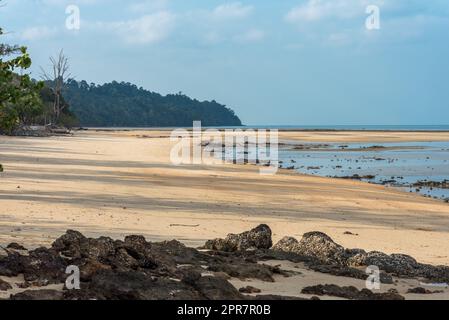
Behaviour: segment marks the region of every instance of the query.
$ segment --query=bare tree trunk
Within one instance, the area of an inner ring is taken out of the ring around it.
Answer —
[[[70,78],[68,58],[64,54],[63,50],[61,50],[57,58],[51,57],[50,58],[51,65],[52,69],[52,75],[48,74],[46,71],[41,68],[42,75],[41,76],[45,81],[49,82],[50,87],[54,95],[53,116],[55,124],[60,118],[62,112],[64,108],[61,104],[62,91],[65,83]]]

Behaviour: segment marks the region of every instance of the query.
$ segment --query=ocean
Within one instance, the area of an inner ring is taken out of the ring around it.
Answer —
[[[330,130],[331,131],[407,131],[449,131],[449,125],[248,125],[246,126],[235,127],[229,126],[212,126],[214,127],[203,126],[203,129],[264,129],[293,130],[320,131]],[[131,131],[140,130],[172,130],[180,128],[178,127],[109,127],[105,128],[95,127],[89,127],[86,129],[99,130],[127,130]],[[190,129],[192,127],[185,127],[186,129]]]
[[[399,188],[407,192],[415,192],[428,197],[449,200],[449,142],[409,142],[405,143],[383,143],[379,144],[369,143],[364,144],[358,143],[334,143],[322,145],[306,144],[300,148],[288,147],[279,150],[279,156],[282,168],[288,168],[301,173],[320,176],[352,179]]]

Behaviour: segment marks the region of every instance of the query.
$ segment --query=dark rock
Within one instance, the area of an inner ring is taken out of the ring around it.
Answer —
[[[359,235],[354,233],[347,231],[343,233],[345,234],[344,235],[358,236]]]
[[[115,249],[114,242],[111,238],[105,237],[101,237],[97,239],[89,239],[81,243],[81,249],[82,257],[93,259],[98,259],[96,260],[102,261],[115,254]]]
[[[182,275],[181,280],[182,281],[187,284],[192,285],[194,285],[202,277],[201,273],[195,270],[189,269],[187,269],[182,271]]]
[[[301,254],[300,251],[301,251],[300,246],[298,240],[292,237],[285,237],[282,239],[277,243],[273,246],[272,250],[276,251],[293,253],[297,254]]]
[[[358,254],[354,256],[349,259],[348,264],[354,266],[376,266],[382,270],[391,273],[396,273],[400,269],[402,274],[413,274],[419,266],[416,260],[415,260],[409,256],[396,254],[390,256],[380,252],[370,252],[368,253],[364,253]]]
[[[260,225],[254,229],[240,234],[230,234],[224,239],[219,239],[208,241],[205,246],[205,249],[215,250],[229,252],[250,250],[251,249],[267,249],[271,248],[272,244],[272,232],[270,228],[266,225]]]
[[[419,181],[413,184],[412,183],[412,187],[416,187],[421,188],[425,187],[428,188],[432,188],[449,189],[449,180],[445,179],[447,180],[439,181]]]
[[[87,242],[87,238],[78,231],[68,230],[65,234],[53,242],[52,248],[58,252],[59,252],[65,256],[72,258],[81,258],[81,244]]]
[[[69,230],[52,244],[53,249],[67,257],[72,258],[81,258],[100,259],[105,259],[115,253],[114,241],[112,239],[105,237],[101,237],[97,239],[93,239],[87,238],[77,231]]]
[[[109,264],[115,269],[121,270],[125,271],[131,269],[133,270],[137,270],[139,266],[139,261],[128,253],[128,252],[129,251],[124,248],[121,248],[117,249],[113,257],[109,258]],[[136,254],[133,256],[137,256],[137,252]],[[136,252],[132,251],[130,251],[134,253]]]
[[[207,276],[199,279],[195,284],[195,288],[202,294],[205,299],[210,300],[243,300],[244,298],[237,289],[230,284],[226,279],[219,277],[215,277]]]
[[[174,240],[172,241],[167,241],[160,243],[152,243],[151,251],[153,258],[157,263],[166,267],[176,268],[177,265],[182,264],[198,264],[205,261],[210,260],[210,256],[202,253],[195,249],[187,247],[179,241]]]
[[[7,248],[8,249],[16,250],[21,251],[26,251],[27,249],[21,245],[20,245],[16,243],[12,243],[8,245]]]
[[[32,285],[32,284],[26,281],[21,283],[16,283],[17,287],[21,289],[27,289],[33,286]]]
[[[389,255],[379,252],[366,252],[360,249],[346,249],[336,243],[328,236],[319,232],[312,232],[305,235],[299,243],[295,238],[288,237],[284,238],[273,247],[273,251],[286,252],[317,259],[319,263],[311,261],[307,265],[317,269],[329,270],[334,271],[338,269],[337,266],[342,267],[361,267],[376,266],[382,271],[381,276],[381,281],[388,283],[392,281],[391,276],[387,275],[386,273],[401,277],[422,277],[435,282],[449,282],[449,267],[445,266],[434,266],[421,264],[411,257],[403,254],[395,254]],[[356,271],[340,269],[337,273],[343,274],[345,273],[357,275]],[[324,268],[322,265],[328,265]]]
[[[12,287],[9,283],[8,283],[5,281],[1,279],[0,280],[0,291],[7,291],[13,288]]]
[[[273,250],[277,250],[295,253],[297,254],[315,257],[322,262],[326,264],[335,264],[344,265],[348,257],[348,254],[342,246],[335,243],[330,237],[323,233],[319,232],[312,232],[304,235],[300,242],[293,238],[287,237],[283,239],[273,247]]]
[[[80,269],[80,280],[83,281],[87,281],[85,282],[91,281],[93,276],[99,272],[105,270],[111,270],[112,268],[111,266],[107,265],[95,260],[91,259],[85,259],[79,262],[74,262],[74,265],[77,265]]]
[[[243,299],[239,292],[225,279],[217,277],[201,277],[195,280],[184,278],[182,282],[174,279],[151,277],[143,273],[133,272],[102,271],[94,276],[88,290],[90,293],[90,298],[113,300],[197,300],[201,299],[224,300],[228,300]]]
[[[444,283],[449,283],[449,267],[447,266],[439,266],[421,265],[420,272],[419,271],[420,276],[424,277],[431,281],[431,282]]]
[[[372,180],[376,178],[377,177],[373,175],[369,175],[361,176],[357,174],[355,174],[351,176],[344,176],[340,177],[336,176],[335,178],[351,180]]]
[[[313,256],[317,258],[324,263],[345,265],[347,258],[353,254],[359,251],[357,250],[346,250],[340,245],[334,242],[330,237],[323,233],[319,232],[312,232],[304,235],[299,244],[301,250],[300,253],[307,255]]]
[[[282,296],[276,295],[258,295],[254,297],[247,297],[247,299],[259,301],[305,301],[309,299],[307,299],[296,297]]]
[[[410,294],[426,294],[424,295],[440,293],[444,292],[442,291],[431,291],[421,287],[416,287],[418,288],[413,288],[408,290],[407,293]]]
[[[66,263],[65,261],[55,250],[43,248],[39,248],[29,252],[29,255],[22,255],[19,253],[14,251],[10,251],[7,257],[2,259],[0,262],[0,275],[9,277],[18,276],[19,274],[23,274],[26,281],[31,282],[37,286],[43,286],[55,283],[60,283],[64,278]]]
[[[11,277],[15,277],[19,275],[19,274],[23,272],[22,261],[22,257],[19,253],[10,251],[8,251],[7,256],[2,258],[0,261],[0,276]]]
[[[289,252],[281,251],[271,249],[269,250],[260,250],[255,253],[257,258],[257,260],[283,260],[290,261],[296,263],[304,262],[305,263],[318,263],[318,260],[316,258],[299,254],[293,252]]]
[[[239,292],[247,294],[250,294],[261,293],[261,290],[257,288],[251,286],[247,286],[247,287],[240,288],[239,291]]]
[[[67,265],[65,261],[55,250],[43,248],[39,248],[29,252],[29,256],[21,256],[22,272],[24,275],[25,281],[32,282],[39,286],[44,286],[50,284],[56,284],[65,281],[66,276],[65,271]]]
[[[202,297],[196,290],[180,281],[176,281],[171,279],[151,277],[139,272],[131,271],[125,272],[106,270],[98,273],[94,276],[87,290],[91,298],[102,300],[184,300],[201,299]],[[76,291],[71,294],[77,294]]]
[[[13,300],[35,300],[42,301],[59,300],[63,300],[63,292],[54,290],[28,290],[21,293],[15,294],[17,295],[12,295],[10,299]]]
[[[254,263],[253,264],[245,263],[214,263],[209,266],[208,270],[214,272],[223,272],[227,274],[231,277],[237,278],[242,280],[251,279],[258,279],[264,281],[270,282],[274,282],[273,274],[282,272],[278,268],[266,265]]]
[[[388,255],[377,252],[366,252],[359,249],[345,249],[323,233],[315,232],[305,234],[301,241],[291,238],[284,238],[271,249],[271,231],[268,226],[262,225],[252,230],[238,235],[230,234],[227,238],[211,241],[205,246],[212,251],[203,252],[187,247],[178,241],[169,241],[158,243],[148,243],[143,236],[130,236],[121,241],[103,237],[96,239],[87,238],[77,231],[69,231],[54,242],[50,249],[41,248],[24,253],[12,248],[20,248],[16,244],[9,249],[3,249],[0,258],[0,276],[12,277],[23,273],[25,280],[23,288],[53,284],[63,284],[67,276],[64,271],[68,265],[79,266],[81,274],[81,290],[66,290],[62,293],[49,290],[28,291],[14,297],[16,299],[45,299],[85,300],[89,299],[106,300],[128,299],[133,300],[188,300],[219,299],[228,300],[281,298],[273,296],[245,297],[227,281],[231,277],[242,279],[257,279],[265,281],[274,281],[274,275],[290,276],[297,273],[284,271],[277,266],[266,265],[259,262],[269,260],[286,260],[304,264],[311,269],[319,272],[365,280],[369,276],[362,270],[356,268],[375,264],[381,268],[381,283],[393,283],[392,277],[383,271],[396,275],[425,278],[437,282],[449,282],[449,268],[442,266],[437,267],[420,264],[407,255]],[[305,289],[313,295],[326,294],[354,299],[396,299],[401,297],[395,292],[376,294],[368,290],[359,290],[349,287],[320,286]],[[257,293],[256,288],[246,288],[241,291]],[[211,275],[202,277],[206,269]]]
[[[303,294],[323,296],[329,296],[343,298],[351,300],[406,300],[396,292],[378,293],[374,293],[367,289],[358,290],[357,288],[350,286],[346,287],[342,287],[335,285],[319,285],[315,286],[307,287],[302,290]]]
[[[114,249],[109,251],[107,258],[103,258],[102,261],[107,261],[108,264],[117,269],[124,270],[132,269],[136,270],[140,268],[147,269],[153,269],[157,267],[157,264],[151,250],[151,244],[147,242],[144,237],[138,236],[130,236],[125,238],[125,242],[117,241],[114,244]]]

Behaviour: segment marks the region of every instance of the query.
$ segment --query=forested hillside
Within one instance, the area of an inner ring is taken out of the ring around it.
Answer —
[[[191,126],[193,121],[200,120],[204,126],[241,126],[241,121],[232,110],[214,101],[199,101],[182,94],[172,94],[165,96],[139,88],[133,84],[113,82],[102,85],[89,84],[85,81],[69,80],[65,87],[64,96],[70,106],[70,110],[76,115],[82,126],[93,127],[158,127]]]

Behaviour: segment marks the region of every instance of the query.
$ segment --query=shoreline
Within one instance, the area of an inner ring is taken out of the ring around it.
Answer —
[[[430,133],[449,133],[449,129],[418,129],[414,128],[408,129],[398,129],[394,128],[390,129],[382,128],[384,129],[365,129],[357,128],[353,129],[347,128],[331,128],[333,127],[325,128],[286,128],[282,126],[277,127],[275,126],[221,126],[215,127],[203,126],[203,130],[212,129],[222,130],[231,129],[258,129],[277,130],[280,132],[369,132],[386,132],[411,133],[415,132]],[[116,132],[125,131],[170,131],[181,128],[186,129],[191,129],[191,127],[176,126],[178,127],[84,127],[74,128],[73,131],[96,131],[102,132],[118,131]]]

